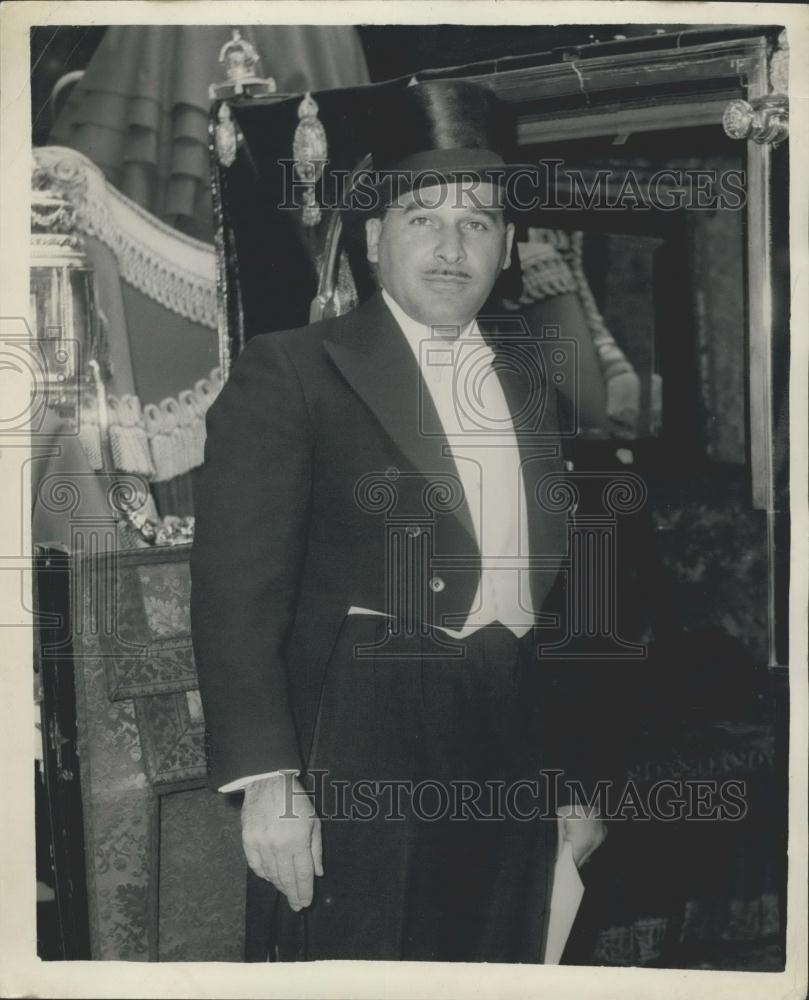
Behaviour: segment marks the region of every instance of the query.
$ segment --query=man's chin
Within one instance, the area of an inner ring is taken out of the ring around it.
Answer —
[[[475,318],[479,308],[467,300],[465,296],[433,293],[424,297],[420,304],[423,320],[426,325],[435,326],[447,326],[452,325],[465,326]]]
[[[465,329],[475,318],[477,314],[465,314],[461,315],[451,312],[439,313],[432,312],[421,320],[424,325],[431,328],[457,328],[459,331]]]

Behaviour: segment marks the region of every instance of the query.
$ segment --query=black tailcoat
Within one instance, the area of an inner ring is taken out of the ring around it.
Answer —
[[[410,606],[434,625],[465,618],[471,608],[480,577],[480,553],[455,464],[410,346],[378,293],[352,313],[295,330],[251,338],[208,414],[205,463],[196,499],[196,533],[192,556],[192,631],[208,735],[210,779],[213,788],[247,775],[307,766],[331,657],[349,606],[390,611],[391,532],[406,521],[412,536],[430,539],[413,564]],[[543,476],[561,473],[562,463],[556,431],[555,392],[545,383],[528,385],[534,376],[518,363],[497,369],[515,419],[527,499],[530,551],[538,560],[529,577],[534,609],[541,609],[557,575],[565,544],[564,515],[547,510],[535,497]],[[529,391],[540,394],[542,406],[528,422],[517,418]]]

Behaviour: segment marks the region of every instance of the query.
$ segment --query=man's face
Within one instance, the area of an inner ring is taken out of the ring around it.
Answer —
[[[381,285],[412,318],[426,325],[465,325],[475,317],[486,300],[500,272],[509,266],[514,227],[505,223],[503,212],[497,205],[497,192],[491,184],[478,183],[473,186],[458,184],[438,185],[402,195],[381,219],[371,219],[366,224],[368,260],[375,264]]]

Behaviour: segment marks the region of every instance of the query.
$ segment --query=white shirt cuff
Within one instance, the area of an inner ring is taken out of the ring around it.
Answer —
[[[301,773],[295,769],[283,769],[244,777],[233,781],[219,787],[218,791],[222,793],[228,793],[241,790],[251,783],[270,777],[291,774],[297,776]]]

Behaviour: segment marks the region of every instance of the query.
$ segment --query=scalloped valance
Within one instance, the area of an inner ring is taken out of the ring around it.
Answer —
[[[193,322],[212,329],[217,329],[215,257],[213,245],[192,238],[159,221],[108,183],[101,170],[82,154],[66,147],[48,146],[33,149],[35,167],[49,174],[53,185],[74,206],[78,230],[103,242],[116,256],[121,277],[124,281],[164,307]]]
[[[111,395],[107,397],[109,442],[115,470],[140,475],[152,482],[166,482],[203,464],[206,412],[221,389],[221,371],[215,367],[207,378],[198,380],[193,388],[184,389],[175,397],[166,397],[159,403],[144,403],[134,394]],[[90,465],[96,471],[103,469],[103,462],[98,411],[94,397],[88,393],[82,399],[82,411],[79,423],[79,438]]]

